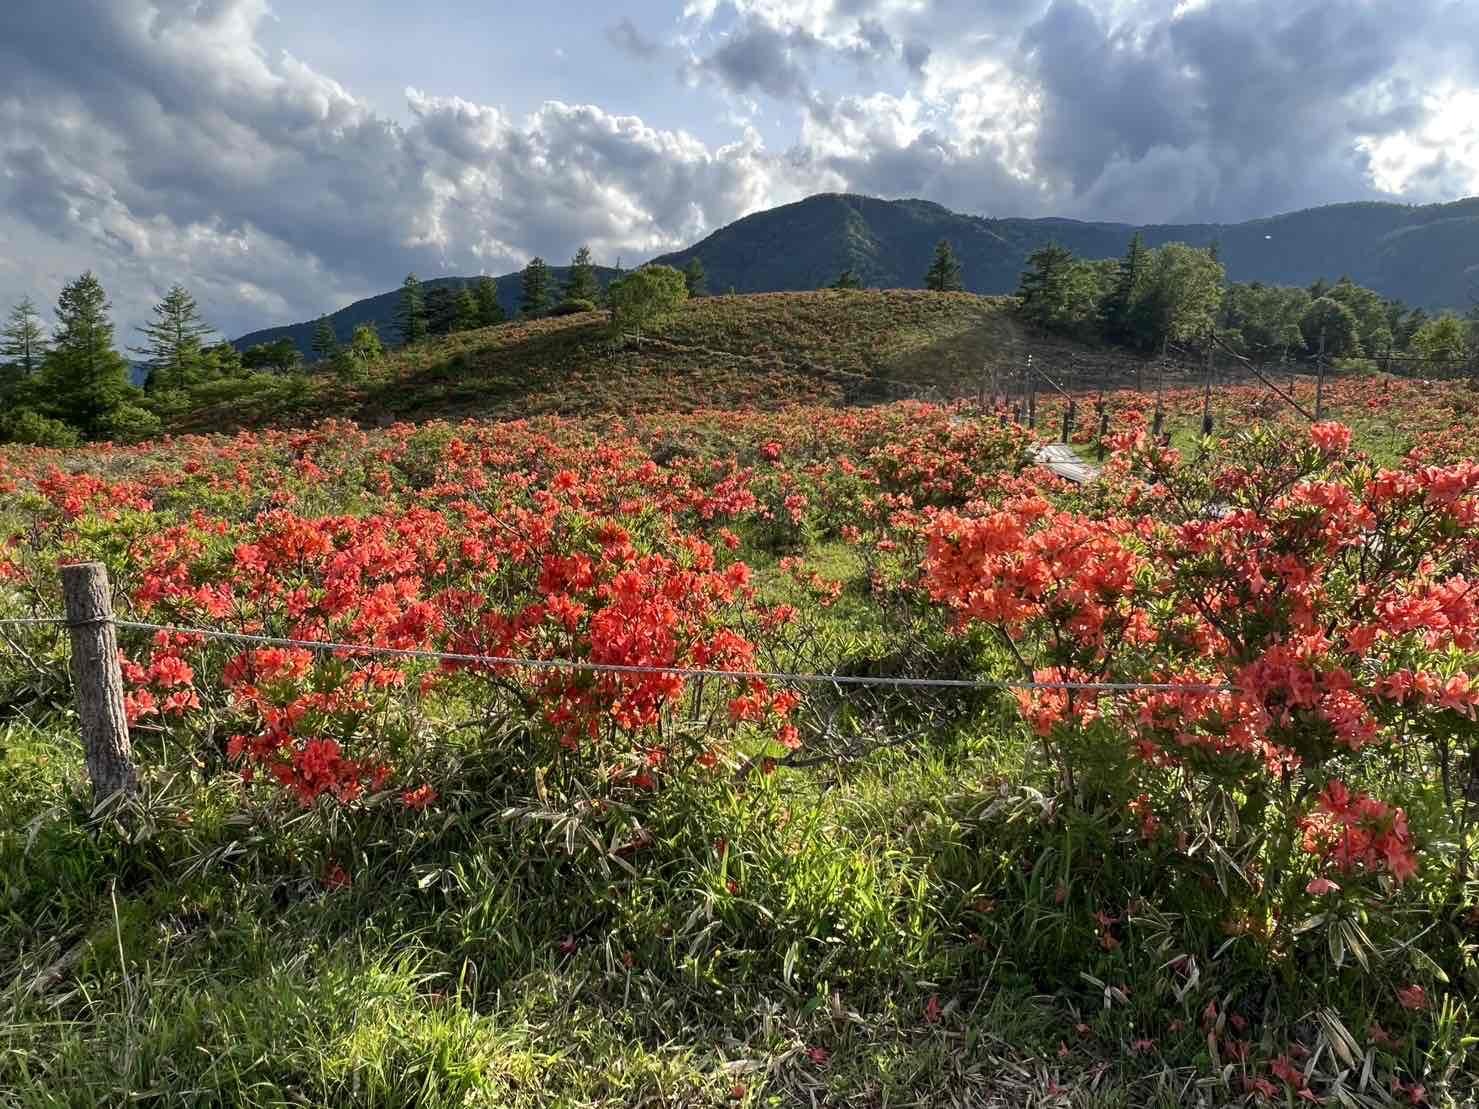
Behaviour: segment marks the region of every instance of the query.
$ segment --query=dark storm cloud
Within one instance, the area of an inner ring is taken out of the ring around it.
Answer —
[[[803,62],[816,54],[820,45],[813,35],[799,29],[780,31],[762,22],[747,22],[732,32],[720,46],[701,63],[701,67],[717,76],[730,90],[741,93],[760,91],[778,99],[811,99],[810,79]]]
[[[773,43],[804,29],[814,44],[798,66],[793,55],[771,59],[784,68],[767,90],[805,105],[819,94],[809,83],[829,55],[838,59],[877,53],[886,39],[929,101],[929,128],[849,130],[845,155],[823,140],[828,162],[852,167],[854,185],[901,196],[925,183],[940,189],[967,173],[979,173],[985,193],[1035,200],[1032,212],[1164,221],[1241,219],[1327,202],[1380,196],[1366,148],[1386,136],[1420,132],[1432,118],[1435,89],[1479,86],[1479,6],[1463,0],[1210,0],[1199,5],[1158,0],[1114,4],[1106,0],[935,0],[923,5],[881,0],[797,0],[792,6],[767,0],[732,0],[751,40],[768,28]],[[1430,151],[1427,169],[1410,175],[1410,187],[1425,196],[1474,186],[1474,152]],[[812,113],[812,138],[834,137],[849,96],[828,99],[828,113]],[[1017,97],[998,116],[977,107],[983,91],[1017,86]],[[1009,155],[1015,172],[1002,175]]]
[[[1141,197],[1172,200],[1167,182],[1180,181],[1179,198],[1162,218],[1242,219],[1285,208],[1376,195],[1355,139],[1413,127],[1424,119],[1423,89],[1406,74],[1457,29],[1449,20],[1464,17],[1457,6],[1425,0],[1362,4],[1273,0],[1213,3],[1172,18],[1112,25],[1078,0],[1056,0],[1022,36],[1024,68],[1040,85],[1043,104],[1035,159],[1044,172],[1064,177],[1085,208],[1119,214],[1145,215]],[[1127,198],[1114,206],[1112,192]]]

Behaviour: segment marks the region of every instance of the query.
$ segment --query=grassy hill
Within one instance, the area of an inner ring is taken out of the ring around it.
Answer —
[[[898,290],[706,297],[691,301],[653,334],[642,339],[613,340],[605,312],[512,323],[458,334],[390,354],[368,380],[348,382],[326,375],[283,377],[248,397],[232,382],[221,382],[210,402],[175,421],[176,430],[207,430],[341,415],[364,422],[465,416],[513,417],[543,414],[621,414],[880,398],[935,386],[949,392],[973,391],[990,365],[1005,370],[1022,362],[1025,340],[1004,299]]]
[[[393,342],[396,334],[394,320],[402,293],[397,289],[353,303],[327,316],[340,342],[348,342],[356,327],[364,323],[373,323],[387,342]],[[311,349],[313,334],[318,324],[317,319],[254,331],[233,341],[239,350],[289,337],[306,356]],[[496,278],[499,302],[510,319],[518,315],[521,290],[521,273],[511,273]],[[469,277],[447,277],[423,280],[423,294],[444,287],[459,290],[476,279]],[[551,267],[552,287],[558,294],[568,277],[569,267]],[[596,267],[597,278],[604,287],[620,272],[612,268]]]

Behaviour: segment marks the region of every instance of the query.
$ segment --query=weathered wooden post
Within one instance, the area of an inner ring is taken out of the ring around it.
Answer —
[[[65,566],[61,570],[65,609],[71,644],[71,666],[85,759],[96,802],[120,792],[131,793],[137,789],[137,774],[133,764],[108,576],[104,564],[94,562]]]
[[[1322,326],[1320,334],[1320,341],[1317,366],[1316,397],[1315,404],[1315,421],[1323,420],[1323,404],[1326,363],[1325,355],[1326,347],[1326,328]]]
[[[1211,334],[1209,331],[1206,344],[1206,359],[1204,401],[1202,423],[1202,436],[1208,436],[1212,434],[1214,423],[1211,411],[1212,387],[1214,371],[1214,357]]]
[[[1027,421],[1028,427],[1035,430],[1037,417],[1036,404],[1037,394],[1036,381],[1033,369],[1033,356],[1029,354],[1026,360]]]
[[[1070,443],[1074,424],[1076,403],[1071,398],[1065,407],[1063,421],[1062,441],[1065,445]]]
[[[1109,427],[1109,412],[1105,403],[1101,397],[1097,405],[1099,413],[1098,448],[1098,458],[1102,462],[1107,454],[1107,439]]]

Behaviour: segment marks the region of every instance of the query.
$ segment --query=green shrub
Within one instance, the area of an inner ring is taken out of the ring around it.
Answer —
[[[157,437],[162,432],[162,421],[156,414],[138,405],[126,403],[115,408],[101,420],[101,429],[104,437],[118,442],[135,443]]]
[[[44,416],[30,408],[20,408],[0,421],[0,440],[29,445],[60,448],[77,446],[80,441],[80,435],[77,429],[61,421]]]
[[[650,265],[632,272],[613,282],[607,292],[613,312],[613,324],[618,333],[638,333],[656,323],[689,298],[685,276],[672,266]]]
[[[550,316],[557,317],[597,311],[598,307],[592,300],[580,298],[572,298],[563,301],[549,312]]]

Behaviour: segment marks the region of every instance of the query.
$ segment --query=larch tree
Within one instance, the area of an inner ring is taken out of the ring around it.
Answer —
[[[177,282],[153,308],[154,320],[138,327],[144,338],[141,345],[132,349],[133,353],[143,355],[149,367],[146,390],[180,389],[199,382],[207,376],[207,361],[204,356],[205,339],[215,333],[203,320],[193,296]]]
[[[1056,244],[1050,244],[1034,252],[1029,258],[1029,268],[1021,274],[1017,295],[1022,299],[1022,313],[1026,318],[1043,327],[1062,330],[1080,326],[1093,307],[1097,285],[1092,267],[1078,260],[1068,249]]]
[[[428,331],[425,299],[421,283],[415,274],[411,273],[404,280],[394,322],[403,345],[419,342],[426,338]]]
[[[476,298],[471,288],[464,286],[457,295],[455,303],[454,331],[466,331],[476,329],[479,325],[479,306]]]
[[[947,240],[941,239],[937,245],[933,260],[925,278],[925,288],[938,292],[959,291],[963,289],[961,267],[953,252],[951,245]]]
[[[541,315],[548,309],[551,295],[551,275],[548,265],[541,256],[534,256],[522,272],[520,309],[523,316],[530,317]]]
[[[46,359],[39,379],[46,412],[92,436],[104,431],[108,417],[136,393],[130,384],[128,363],[114,348],[114,326],[109,315],[111,307],[100,281],[89,271],[63,288],[57,302],[53,347]]]
[[[562,294],[564,301],[581,300],[597,303],[600,299],[601,291],[589,247],[583,245],[573,258]]]
[[[506,314],[499,299],[497,283],[491,276],[483,275],[476,280],[474,294],[477,306],[478,326],[486,327],[505,322]]]
[[[693,257],[683,271],[688,294],[690,298],[699,297],[706,295],[706,272],[702,262],[698,257]]]
[[[315,327],[311,348],[315,362],[322,362],[331,361],[338,352],[339,344],[336,332],[333,323],[327,316],[322,316]]]
[[[1149,254],[1138,231],[1132,238],[1125,255],[1119,262],[1114,282],[1101,308],[1101,325],[1104,336],[1108,341],[1133,346],[1142,344],[1135,325],[1135,308],[1144,292],[1149,269]]]
[[[425,311],[427,334],[434,336],[441,336],[449,334],[456,329],[457,307],[457,294],[453,289],[445,285],[438,285],[427,292],[425,298]]]
[[[0,332],[0,363],[9,367],[18,376],[28,378],[34,376],[40,369],[50,346],[34,302],[24,297],[12,310],[5,327]]]

